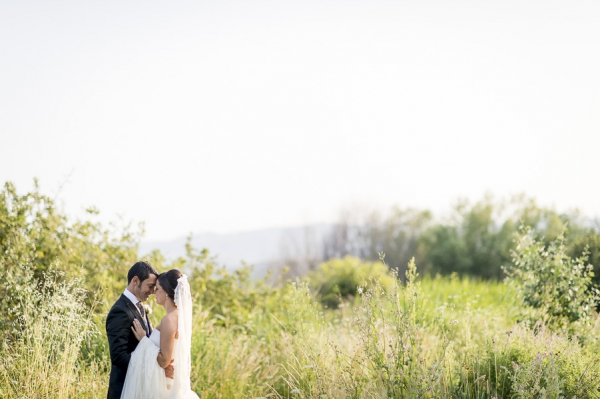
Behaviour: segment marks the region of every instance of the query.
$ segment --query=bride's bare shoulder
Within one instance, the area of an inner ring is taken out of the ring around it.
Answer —
[[[177,311],[173,311],[173,312],[166,314],[162,319],[160,324],[161,326],[161,333],[166,327],[168,331],[173,331],[177,329],[178,321],[178,316]]]

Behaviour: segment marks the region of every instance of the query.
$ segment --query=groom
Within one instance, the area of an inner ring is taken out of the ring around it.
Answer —
[[[158,273],[148,262],[140,261],[132,266],[128,273],[128,285],[124,292],[111,309],[106,320],[106,328],[111,360],[111,371],[107,399],[120,399],[124,384],[131,353],[136,349],[138,342],[132,330],[133,320],[137,319],[145,330],[148,337],[152,331],[152,326],[142,304],[155,290]],[[172,378],[174,369],[170,366],[165,369],[166,376]]]

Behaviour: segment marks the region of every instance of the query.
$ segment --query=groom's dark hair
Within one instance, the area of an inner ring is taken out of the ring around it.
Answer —
[[[136,275],[140,279],[140,283],[149,278],[150,274],[153,274],[157,276],[159,275],[155,268],[148,262],[144,261],[138,261],[129,269],[128,276],[128,285]]]

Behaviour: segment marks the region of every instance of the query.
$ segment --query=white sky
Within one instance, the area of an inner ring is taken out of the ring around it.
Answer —
[[[146,221],[147,239],[168,239],[195,231],[223,232],[334,220],[339,209],[350,203],[415,206],[439,210],[448,208],[459,195],[477,200],[487,189],[499,195],[524,192],[560,209],[578,207],[589,216],[600,216],[600,1],[423,1],[333,0],[269,1],[247,0],[44,2],[0,1],[0,182],[14,181],[21,193],[31,189],[33,176],[40,178],[43,190],[52,195],[71,172],[59,196],[73,215],[94,204],[109,221],[118,214],[135,221]]]

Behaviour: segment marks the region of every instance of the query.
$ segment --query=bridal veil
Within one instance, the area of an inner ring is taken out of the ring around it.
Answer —
[[[192,309],[193,305],[191,295],[190,287],[186,276],[184,273],[178,280],[177,286],[175,290],[174,301],[178,309],[178,338],[176,342],[173,356],[175,369],[173,386],[169,395],[168,399],[194,399],[199,397],[191,390],[191,348],[192,326]]]

